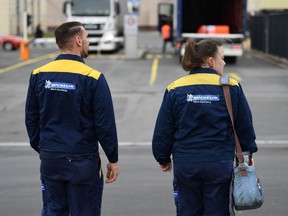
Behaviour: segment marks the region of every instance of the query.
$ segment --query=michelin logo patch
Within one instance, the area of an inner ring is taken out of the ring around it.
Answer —
[[[72,83],[55,82],[51,82],[50,80],[46,80],[45,83],[45,89],[49,89],[55,91],[62,91],[67,92],[69,90],[74,90],[76,89],[76,85]]]
[[[200,103],[210,103],[215,102],[220,100],[220,99],[219,95],[197,95],[187,94],[187,102]]]

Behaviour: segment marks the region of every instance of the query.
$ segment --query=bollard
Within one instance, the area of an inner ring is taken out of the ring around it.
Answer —
[[[30,55],[29,50],[29,45],[27,41],[25,40],[21,40],[20,43],[20,58],[21,60],[25,60],[29,59]]]

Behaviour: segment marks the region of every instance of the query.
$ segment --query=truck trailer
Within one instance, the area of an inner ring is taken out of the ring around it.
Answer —
[[[180,60],[181,60],[184,53],[185,42],[190,38],[197,41],[206,38],[219,38],[224,39],[224,46],[223,44],[225,60],[232,63],[235,63],[238,57],[243,55],[243,48],[242,44],[246,31],[247,7],[247,0],[177,0],[176,7],[177,13],[175,18],[176,34],[176,41],[179,48]]]
[[[63,3],[63,12],[66,16],[68,21],[78,21],[82,23],[88,34],[89,48],[90,51],[114,51],[123,46],[124,42],[124,15],[128,14],[127,0],[70,0]]]

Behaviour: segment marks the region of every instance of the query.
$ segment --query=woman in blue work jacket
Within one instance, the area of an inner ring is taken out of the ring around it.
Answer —
[[[177,216],[210,216],[214,215],[221,216],[229,215],[229,191],[233,168],[235,146],[233,130],[226,105],[222,86],[219,81],[225,65],[222,41],[213,39],[205,39],[198,42],[187,42],[181,68],[189,72],[189,74],[171,83],[166,89],[157,119],[154,132],[152,144],[153,154],[162,171],[166,172],[172,170],[171,154],[173,158],[174,178],[174,193],[177,210]],[[251,112],[243,91],[240,84],[236,80],[230,79],[229,83],[236,131],[243,151],[248,151],[252,154],[257,150]]]

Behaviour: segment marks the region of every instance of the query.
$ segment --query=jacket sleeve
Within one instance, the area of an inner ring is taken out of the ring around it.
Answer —
[[[239,98],[238,102],[237,109],[236,119],[234,119],[235,123],[235,129],[237,133],[242,150],[243,151],[249,151],[252,153],[257,152],[258,149],[255,141],[256,139],[255,131],[254,131],[252,115],[251,111],[246,98],[242,89],[241,85],[239,84]]]
[[[30,78],[27,96],[26,100],[25,115],[25,123],[31,147],[36,151],[39,152],[39,148],[40,130],[40,125],[39,108],[39,104],[37,99],[35,87],[36,83],[37,75],[32,74]]]
[[[170,162],[171,162],[171,158],[170,158],[174,141],[175,125],[175,123],[173,115],[173,101],[169,92],[166,89],[164,96],[157,118],[153,136],[152,143],[152,148],[153,154],[156,160],[160,165],[164,165]]]
[[[118,143],[116,126],[113,106],[112,99],[109,87],[107,82],[103,74],[101,74],[97,82],[97,86],[94,90],[93,97],[93,108],[94,122],[96,129],[97,136],[100,144],[104,151],[110,163],[114,163],[118,161]]]

